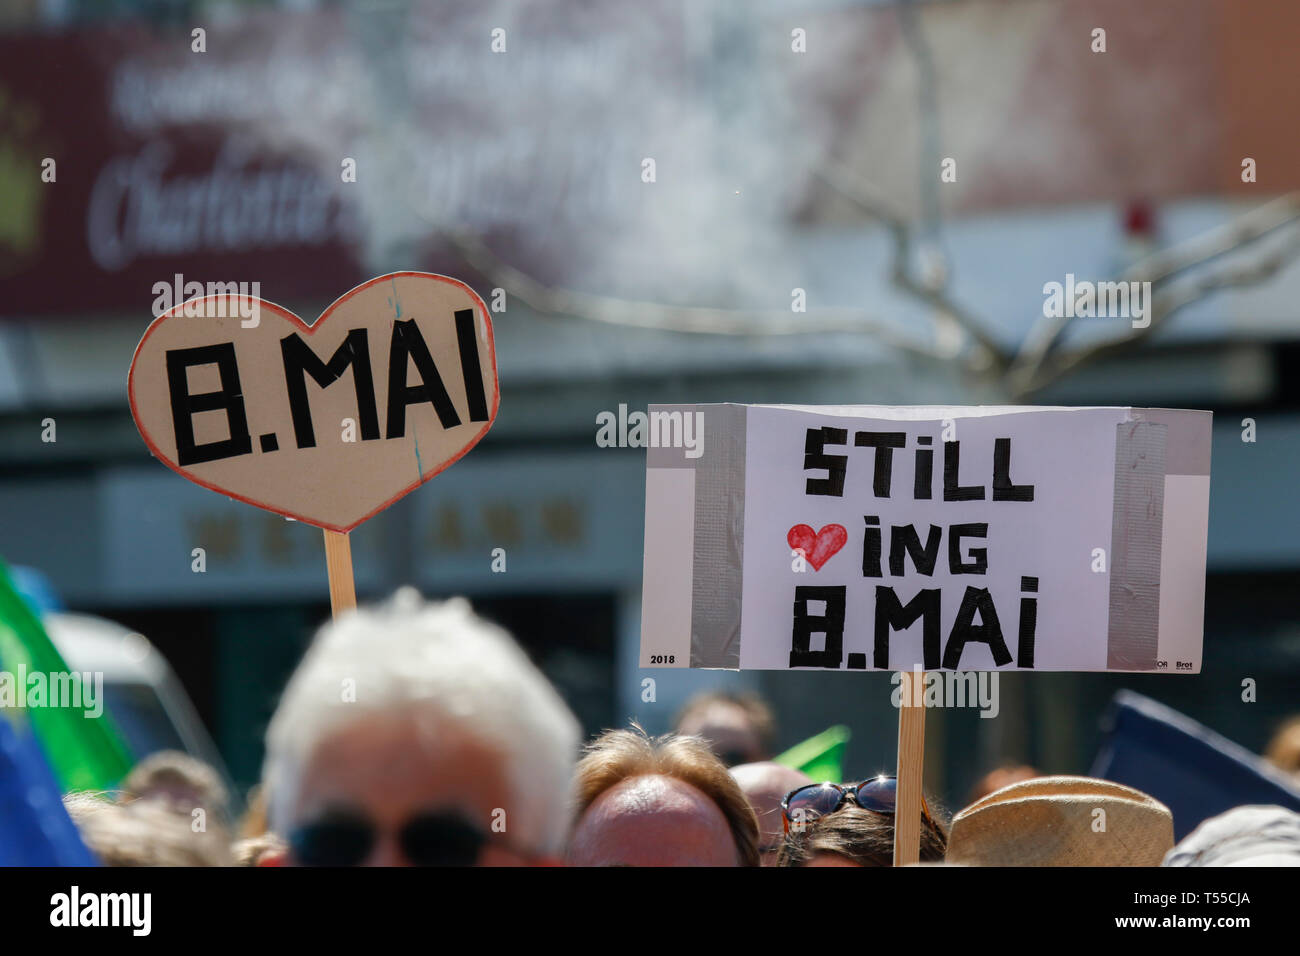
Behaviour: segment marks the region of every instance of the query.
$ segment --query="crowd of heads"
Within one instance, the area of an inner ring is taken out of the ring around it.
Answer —
[[[853,781],[821,781],[773,760],[776,722],[770,709],[756,695],[707,693],[690,700],[669,734],[651,736],[636,724],[605,731],[583,745],[580,726],[561,697],[509,634],[474,614],[462,598],[433,604],[406,588],[378,607],[359,609],[323,626],[291,678],[268,728],[263,775],[240,822],[231,820],[229,795],[215,771],[182,753],[160,753],[139,764],[115,794],[71,794],[64,799],[90,850],[106,865],[262,866],[445,865],[698,866],[892,866],[895,858],[895,779],[884,774]],[[979,780],[966,807],[950,817],[928,799],[921,800],[919,863],[958,865],[1214,865],[1257,861],[1300,865],[1300,815],[1275,807],[1244,807],[1207,821],[1175,847],[1171,814],[1163,804],[1132,788],[1086,777],[1044,776],[1029,766],[1005,766]],[[1287,772],[1300,773],[1299,720],[1283,728],[1268,756]]]

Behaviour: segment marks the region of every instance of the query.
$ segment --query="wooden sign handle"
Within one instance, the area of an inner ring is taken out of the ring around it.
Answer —
[[[336,619],[345,612],[356,607],[355,587],[349,534],[324,530],[324,541],[332,612],[332,616]]]
[[[925,710],[922,698],[925,674],[920,671],[902,671],[897,758],[897,781],[895,817],[894,867],[919,863],[919,852],[922,806],[922,768],[924,752]]]

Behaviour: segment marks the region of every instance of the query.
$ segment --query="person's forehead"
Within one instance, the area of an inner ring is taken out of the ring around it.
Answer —
[[[680,779],[659,775],[648,775],[624,780],[598,797],[584,814],[574,837],[579,862],[622,863],[634,865],[670,865],[674,862],[694,862],[718,865],[734,862],[735,847],[725,815],[711,799],[696,787]]]
[[[722,813],[713,800],[697,787],[682,779],[662,774],[646,774],[625,779],[611,787],[593,801],[592,808],[606,814],[631,815],[681,813],[715,816],[725,823]]]
[[[831,867],[861,867],[860,863],[840,854],[825,851],[821,851],[814,854],[805,866],[810,868]]]
[[[490,747],[478,738],[452,723],[434,718],[415,707],[395,710],[362,711],[350,719],[338,721],[317,740],[310,754],[312,759],[344,754],[363,759],[380,759],[380,755],[395,749],[403,750],[414,760],[444,760],[450,757],[466,759],[495,757]]]
[[[455,805],[476,815],[505,804],[507,768],[501,755],[474,736],[445,727],[433,732],[416,714],[383,714],[363,715],[326,733],[312,751],[301,778],[298,805],[301,812],[309,812],[335,803],[367,809],[382,817],[387,809],[395,815],[433,804]]]

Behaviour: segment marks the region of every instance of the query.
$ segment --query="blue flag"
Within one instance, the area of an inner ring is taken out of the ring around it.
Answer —
[[[97,863],[85,845],[62,803],[59,787],[29,726],[5,713],[0,713],[0,866],[93,866]]]
[[[1262,758],[1173,709],[1127,690],[1116,693],[1104,723],[1105,738],[1089,774],[1139,789],[1165,804],[1172,811],[1176,840],[1180,840],[1204,820],[1238,806],[1253,804],[1277,805],[1300,812],[1300,789]]]

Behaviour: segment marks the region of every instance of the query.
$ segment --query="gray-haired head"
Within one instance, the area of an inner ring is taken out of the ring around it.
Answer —
[[[570,784],[580,738],[579,724],[548,681],[506,631],[476,616],[465,599],[425,603],[414,589],[404,588],[382,605],[357,610],[323,626],[289,682],[268,729],[264,772],[271,829],[287,837],[310,817],[332,809],[354,810],[397,828],[412,813],[445,809],[459,811],[483,830],[504,834],[501,843],[528,854],[557,854],[567,831]]]

